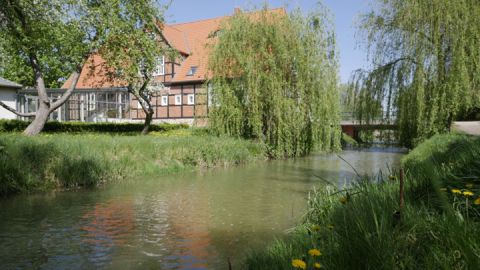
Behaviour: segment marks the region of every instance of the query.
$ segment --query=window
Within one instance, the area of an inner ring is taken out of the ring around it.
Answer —
[[[153,71],[153,76],[165,75],[165,57],[163,56],[157,58],[156,65]]]
[[[167,106],[168,104],[168,96],[161,96],[161,106]]]
[[[194,105],[195,103],[195,98],[194,94],[188,94],[187,99],[187,104],[190,105]]]
[[[189,71],[188,70],[187,76],[192,76],[196,73],[197,69],[197,66],[192,66]]]
[[[218,29],[214,31],[210,33],[209,32],[208,38],[215,38],[221,35],[222,34],[222,30],[220,29]]]
[[[26,112],[36,112],[37,110],[37,98],[35,97],[27,97],[27,101]]]
[[[88,101],[87,99],[88,109],[90,111],[92,111],[96,109],[96,94],[94,93],[90,93],[87,95]]]
[[[137,100],[137,109],[143,109],[141,104],[140,100]]]
[[[180,95],[175,95],[175,105],[181,105],[182,103],[182,96]]]

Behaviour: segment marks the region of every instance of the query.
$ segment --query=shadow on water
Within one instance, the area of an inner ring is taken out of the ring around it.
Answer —
[[[223,269],[227,268],[228,257],[236,270],[249,248],[262,248],[275,238],[284,235],[286,230],[297,224],[305,209],[307,193],[314,187],[321,187],[325,183],[318,176],[329,180],[340,186],[348,182],[355,174],[351,167],[334,154],[315,154],[305,158],[258,163],[232,168],[137,179],[103,189],[18,196],[0,202],[0,269],[7,269]],[[361,173],[370,174],[398,164],[401,154],[393,151],[359,151],[348,150],[339,154]]]

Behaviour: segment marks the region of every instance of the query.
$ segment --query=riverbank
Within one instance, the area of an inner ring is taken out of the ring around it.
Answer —
[[[39,135],[35,137],[27,137],[14,133],[9,133],[0,134],[0,196],[21,193],[96,186],[136,176],[167,174],[183,171],[216,167],[225,167],[265,159],[265,150],[263,146],[249,141],[225,137],[210,136],[204,132],[188,129],[176,129],[166,132],[154,132],[147,136],[125,136],[87,133],[77,134],[60,133]]]
[[[480,139],[462,135],[450,134],[435,136],[418,146],[402,160],[402,165],[406,172],[405,183],[405,205],[401,212],[399,206],[399,191],[398,174],[374,180],[382,183],[372,185],[371,180],[359,177],[359,184],[350,190],[338,191],[333,187],[311,193],[308,204],[308,210],[303,223],[292,232],[287,240],[277,242],[265,250],[252,253],[246,261],[246,268],[251,269],[314,269],[318,267],[329,269],[472,269],[480,265],[480,204],[479,194],[480,190]]]

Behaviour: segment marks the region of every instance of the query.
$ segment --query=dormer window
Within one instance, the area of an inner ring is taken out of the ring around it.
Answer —
[[[158,57],[156,60],[156,64],[154,68],[153,73],[152,75],[155,76],[164,75],[165,73],[165,56],[161,56],[163,57]]]
[[[197,66],[192,66],[189,71],[188,70],[187,76],[192,76],[196,73],[197,69]]]
[[[218,29],[212,32],[208,35],[208,38],[215,38],[219,36],[222,32],[222,30],[220,29]]]

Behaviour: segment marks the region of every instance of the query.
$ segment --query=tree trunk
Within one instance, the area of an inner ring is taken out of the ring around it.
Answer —
[[[48,105],[43,102],[39,100],[40,104],[39,108],[36,113],[34,119],[24,131],[23,134],[29,136],[33,136],[39,134],[42,130],[44,126],[47,121],[50,114],[50,109]]]
[[[145,111],[146,115],[145,121],[144,123],[144,127],[141,134],[143,135],[147,135],[148,134],[150,130],[150,126],[153,118],[153,114],[154,112],[150,105],[149,108]]]

